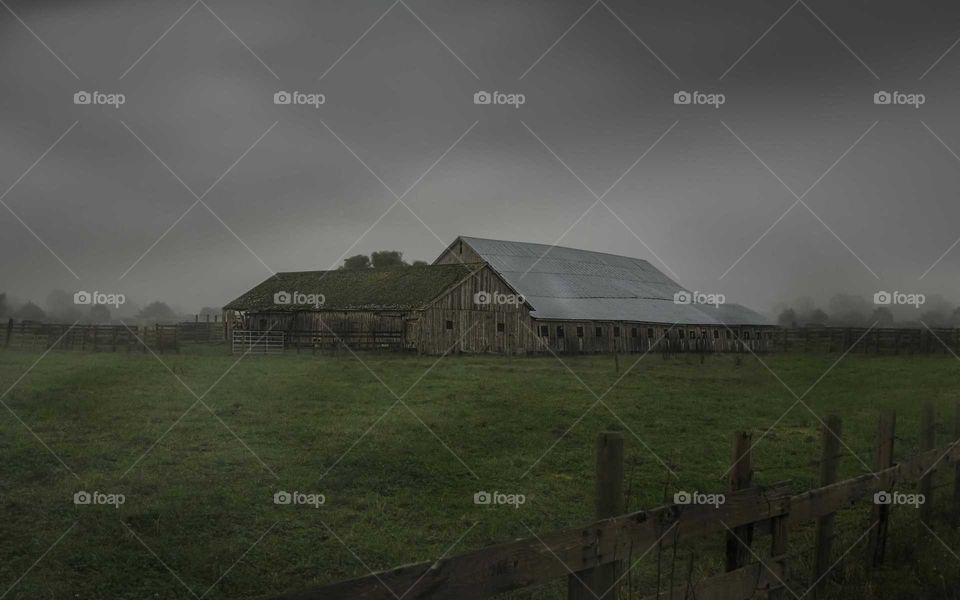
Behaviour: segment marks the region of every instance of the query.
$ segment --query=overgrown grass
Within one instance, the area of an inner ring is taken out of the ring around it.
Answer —
[[[221,348],[195,348],[157,360],[151,355],[51,353],[29,370],[40,354],[0,351],[0,393],[26,374],[3,399],[11,410],[0,417],[0,595],[13,584],[7,598],[189,598],[188,588],[207,598],[256,598],[489,545],[591,520],[594,440],[598,432],[611,428],[625,431],[630,510],[657,506],[679,489],[724,492],[733,432],[744,428],[763,438],[755,448],[756,482],[790,480],[798,491],[816,484],[820,422],[809,409],[795,400],[789,385],[816,414],[842,417],[847,445],[839,476],[860,475],[870,463],[879,409],[898,410],[897,457],[917,452],[919,406],[928,399],[937,405],[940,445],[952,439],[955,401],[960,397],[959,363],[952,358],[848,356],[831,369],[838,355],[744,357],[741,364],[732,356],[662,358],[621,356],[619,374],[610,356],[549,358],[362,356],[247,357],[238,363]],[[955,596],[960,561],[916,521],[914,510],[895,509],[890,565],[865,584],[862,576],[863,542],[854,548],[831,577],[830,590],[839,597]],[[720,539],[672,554],[651,552],[631,573],[633,591],[655,592],[657,572],[678,582],[687,578],[687,552],[698,554],[697,572],[718,569]],[[792,588],[806,591],[812,526],[791,530]],[[835,552],[838,559],[870,525],[867,503],[841,514]],[[477,507],[472,498],[478,490],[525,494],[523,507]],[[73,494],[80,489],[125,494],[121,507],[73,505]],[[277,490],[325,494],[327,503],[320,508],[274,505]],[[514,594],[526,598],[562,597],[562,582]],[[935,532],[959,553],[960,535],[942,519]]]

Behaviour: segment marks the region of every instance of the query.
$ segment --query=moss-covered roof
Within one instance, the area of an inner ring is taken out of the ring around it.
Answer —
[[[277,273],[225,306],[229,310],[266,311],[284,311],[315,310],[317,305],[301,303],[309,295],[323,295],[323,302],[318,308],[328,310],[385,310],[412,309],[422,307],[483,265],[448,264],[377,269],[318,271]],[[290,295],[290,303],[275,302],[275,295],[285,292]]]

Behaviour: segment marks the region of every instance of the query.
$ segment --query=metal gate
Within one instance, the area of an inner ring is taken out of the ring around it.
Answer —
[[[282,354],[284,350],[284,332],[262,331],[234,330],[232,338],[232,350],[233,354]]]

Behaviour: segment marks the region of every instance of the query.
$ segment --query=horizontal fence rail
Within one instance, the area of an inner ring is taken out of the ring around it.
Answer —
[[[934,517],[932,475],[946,472],[954,478],[949,520],[960,518],[960,402],[957,406],[952,444],[934,448],[935,423],[932,404],[923,406],[920,437],[922,451],[898,463],[892,461],[896,419],[892,411],[882,412],[877,433],[874,472],[835,482],[841,424],[839,417],[827,416],[822,431],[821,486],[793,495],[789,482],[750,486],[749,477],[752,468],[750,433],[737,432],[734,445],[735,468],[724,503],[718,505],[672,504],[595,521],[587,526],[567,528],[432,561],[413,564],[309,590],[275,595],[272,600],[390,599],[401,593],[405,599],[478,599],[567,577],[569,598],[616,598],[625,560],[655,546],[668,547],[707,536],[728,537],[726,572],[663,591],[660,586],[644,599],[687,598],[747,599],[757,597],[786,598],[790,581],[803,586],[799,591],[821,591],[826,574],[837,565],[831,553],[833,515],[861,500],[871,499],[872,513],[866,564],[873,569],[884,561],[890,506],[880,498],[905,484],[918,484],[926,498],[919,517],[926,523]],[[597,446],[597,512],[622,493],[623,458],[621,433],[601,433]],[[790,572],[787,557],[789,528],[813,521],[817,524],[814,567],[808,581]],[[769,535],[770,551],[749,549],[755,536]]]
[[[232,352],[235,354],[282,354],[284,350],[285,340],[284,332],[272,332],[268,331],[262,332],[257,331],[235,330],[232,333]]]
[[[179,352],[181,339],[177,325],[112,325],[62,324],[31,322],[15,322],[11,319],[7,321],[3,341],[3,347],[33,350],[57,350],[103,352],[124,352],[153,350],[159,352]]]

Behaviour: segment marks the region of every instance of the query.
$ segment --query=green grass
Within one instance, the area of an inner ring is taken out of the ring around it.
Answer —
[[[158,360],[150,355],[49,353],[2,399],[26,426],[5,409],[0,415],[0,596],[26,572],[6,598],[189,598],[188,587],[207,598],[254,598],[334,581],[492,544],[589,521],[592,511],[593,442],[598,432],[611,428],[626,432],[628,501],[630,510],[660,505],[678,489],[724,492],[733,431],[747,429],[758,439],[796,400],[778,379],[802,395],[831,367],[838,355],[767,356],[764,365],[752,357],[714,356],[701,365],[696,357],[647,356],[619,381],[612,357],[564,357],[567,368],[554,358],[448,357],[372,356],[319,356],[247,357],[238,363],[221,348],[193,348]],[[938,444],[949,442],[960,387],[955,358],[847,356],[803,398],[815,413],[842,417],[846,443],[841,478],[865,472],[853,453],[870,465],[879,409],[898,409],[897,458],[917,452],[919,406],[928,399],[938,407]],[[829,585],[836,594],[869,597],[955,596],[960,563],[903,508],[894,511],[890,564],[868,584],[861,579],[862,545],[849,554]],[[818,419],[799,403],[755,447],[756,482],[790,480],[797,491],[815,485],[820,444]],[[677,554],[652,552],[633,572],[633,589],[655,592],[657,570],[681,582],[689,551],[698,554],[697,569],[718,572],[720,537]],[[837,558],[867,529],[870,511],[864,502],[840,516]],[[805,592],[812,526],[790,531],[795,590]],[[41,355],[3,350],[0,354],[0,392],[8,389]],[[527,502],[520,508],[474,506],[477,490],[523,493]],[[119,507],[73,505],[73,493],[81,489],[125,494],[126,502]],[[322,508],[274,505],[277,489],[325,494]],[[562,582],[514,594],[525,598],[562,596]],[[960,536],[942,520],[936,533],[960,553]],[[637,357],[620,356],[624,372]],[[70,532],[30,570],[68,528]],[[606,397],[599,405],[587,387]],[[209,410],[183,384],[202,396]]]

